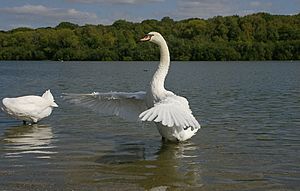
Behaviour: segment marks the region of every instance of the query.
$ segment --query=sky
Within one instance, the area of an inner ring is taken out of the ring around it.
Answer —
[[[239,15],[241,16],[258,12],[267,12],[272,14],[291,15],[300,13],[300,0],[0,0],[0,30],[8,30],[19,27],[28,27],[32,28],[47,27],[53,27],[64,21],[75,23],[80,25],[91,24],[98,24],[111,25],[115,20],[124,19],[133,22],[140,22],[147,19],[155,19],[159,20],[167,15],[175,20],[180,20],[188,18],[201,18],[205,19],[220,15],[220,16]]]

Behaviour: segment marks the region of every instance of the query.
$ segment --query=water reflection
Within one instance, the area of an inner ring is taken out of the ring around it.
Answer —
[[[183,143],[163,143],[157,148],[139,144],[134,145],[134,144],[127,145],[120,150],[122,152],[115,151],[111,154],[100,157],[96,161],[97,163],[106,164],[99,169],[101,176],[97,177],[97,180],[102,183],[108,184],[116,182],[127,184],[131,184],[133,188],[142,188],[148,190],[186,189],[189,188],[194,189],[201,187],[200,164],[196,162],[196,155],[197,145],[191,142],[187,142]],[[100,178],[105,174],[105,179]]]
[[[142,143],[138,143],[134,142],[136,143],[124,143],[116,146],[116,147],[113,151],[109,151],[103,152],[103,156],[99,157],[96,161],[97,163],[114,164],[124,164],[133,163],[140,160],[144,160],[146,156],[145,155],[145,145]]]
[[[157,159],[148,161],[147,160],[140,162],[146,172],[146,177],[139,182],[142,187],[146,189],[179,189],[198,188],[202,186],[199,184],[201,181],[200,172],[200,164],[196,163],[193,159],[197,158],[195,151],[198,147],[194,143],[190,142],[178,143],[180,144],[172,143],[162,143],[160,150],[156,153]]]
[[[37,158],[51,158],[51,154],[57,153],[52,149],[56,147],[52,143],[53,139],[53,135],[51,127],[46,125],[41,125],[35,124],[33,125],[25,125],[9,128],[4,134],[4,147],[5,157],[22,157],[28,154],[34,155]]]

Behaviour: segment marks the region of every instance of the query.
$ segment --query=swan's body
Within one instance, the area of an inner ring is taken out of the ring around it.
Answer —
[[[34,123],[36,123],[42,119],[50,115],[52,111],[53,107],[58,107],[58,106],[54,101],[54,99],[49,89],[42,96],[38,96],[32,95],[13,98],[4,98],[2,101],[3,106],[2,109],[5,112],[9,115],[17,119],[22,120],[25,122]]]
[[[157,44],[160,48],[160,62],[156,71],[151,81],[147,92],[124,93],[124,92],[97,93],[87,94],[66,94],[66,98],[70,100],[71,102],[87,106],[104,114],[110,114],[119,116],[123,118],[135,120],[139,119],[143,121],[152,121],[156,123],[159,132],[163,138],[172,141],[184,141],[192,137],[197,132],[200,127],[199,124],[192,114],[192,112],[189,107],[188,101],[183,97],[178,96],[164,88],[164,83],[170,64],[170,58],[167,44],[163,37],[158,32],[150,32],[140,41],[149,41]]]

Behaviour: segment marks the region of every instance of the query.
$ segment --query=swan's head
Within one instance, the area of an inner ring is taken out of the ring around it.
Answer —
[[[141,39],[139,40],[143,42],[149,41],[152,42],[156,44],[160,44],[160,43],[165,41],[163,37],[160,33],[156,32],[151,32],[147,34]]]

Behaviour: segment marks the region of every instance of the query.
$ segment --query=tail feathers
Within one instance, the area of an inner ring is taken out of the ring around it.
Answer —
[[[58,107],[58,105],[54,102],[54,98],[50,91],[51,90],[48,90],[41,96],[50,102],[52,104],[50,106],[54,107]]]

